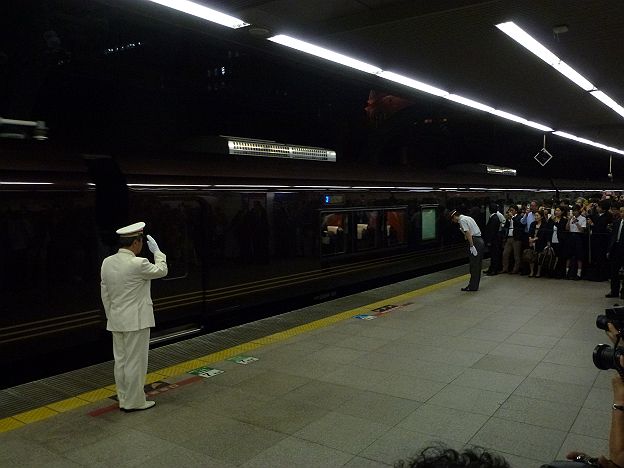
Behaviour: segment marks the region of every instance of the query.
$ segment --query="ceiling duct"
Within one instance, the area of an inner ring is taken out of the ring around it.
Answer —
[[[325,148],[281,143],[269,140],[254,139],[222,135],[217,137],[201,137],[185,143],[180,148],[187,151],[198,152],[206,152],[231,155],[236,156],[248,156],[283,159],[297,159],[321,161],[336,162],[336,151]]]
[[[499,166],[483,163],[467,163],[465,164],[459,164],[448,166],[448,170],[452,172],[477,173],[478,174],[494,175],[517,176],[517,170],[515,169]]]

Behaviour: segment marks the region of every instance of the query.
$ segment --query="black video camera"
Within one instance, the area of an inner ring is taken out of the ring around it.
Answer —
[[[608,323],[611,323],[620,331],[624,330],[624,307],[616,305],[613,308],[605,309],[605,315],[598,315],[596,319],[596,326],[600,329],[608,331]]]
[[[597,458],[591,458],[584,454],[578,456],[573,460],[556,460],[552,462],[540,466],[540,468],[583,468],[600,467],[599,463]]]
[[[624,349],[618,346],[621,338],[618,333],[617,341],[614,347],[606,344],[600,344],[595,347],[593,353],[593,361],[595,366],[599,369],[604,370],[613,369],[617,370],[620,375],[624,377],[624,368],[620,363],[620,356],[624,355]],[[605,310],[605,315],[598,315],[596,319],[596,326],[600,329],[608,331],[608,324],[612,323],[621,334],[624,330],[624,307],[615,306]]]

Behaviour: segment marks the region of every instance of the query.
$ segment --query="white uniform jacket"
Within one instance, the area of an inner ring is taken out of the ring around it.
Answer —
[[[108,257],[103,261],[101,269],[101,296],[107,318],[107,330],[124,332],[133,331],[155,326],[155,322],[150,291],[151,279],[161,278],[167,275],[168,271],[165,254],[159,251],[154,254],[155,264],[151,263],[148,259],[136,256],[130,250],[122,248],[117,253]]]

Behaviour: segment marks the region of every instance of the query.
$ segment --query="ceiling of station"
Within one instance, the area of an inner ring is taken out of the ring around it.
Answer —
[[[205,4],[243,19],[256,27],[268,28],[270,34],[287,34],[349,55],[388,70],[403,74],[451,92],[579,136],[624,149],[624,119],[509,38],[494,26],[500,22],[513,21],[520,26],[620,104],[624,104],[624,63],[621,52],[624,42],[624,3],[620,0],[446,0],[424,1],[370,0],[234,0],[210,1]],[[553,27],[567,25],[568,32],[555,34]]]
[[[512,20],[613,99],[624,106],[624,0],[193,0],[251,23],[249,27],[233,30],[145,0],[22,0],[0,20],[0,116],[49,122],[52,140],[82,148],[86,142],[95,147],[171,147],[194,136],[228,134],[331,147],[352,160],[382,162],[389,165],[431,162],[440,167],[466,162],[485,162],[538,172],[543,169],[532,158],[542,146],[542,132],[362,72],[336,65],[266,40],[271,35],[287,34],[541,124],[616,148],[624,149],[624,119],[501,32],[495,24]],[[547,169],[553,173],[569,172],[572,160],[579,178],[595,169],[602,178],[609,172],[624,173],[624,156],[617,155],[611,172],[607,151],[549,135],[548,146],[555,156]],[[371,117],[369,91],[392,99],[392,108],[378,121]],[[219,84],[222,65],[225,85]]]

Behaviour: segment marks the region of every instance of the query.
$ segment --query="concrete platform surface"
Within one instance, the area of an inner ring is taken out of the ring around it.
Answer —
[[[595,317],[614,302],[605,298],[607,283],[530,278],[513,275],[484,276],[479,292],[464,292],[466,266],[447,271],[447,281],[437,273],[416,283],[408,282],[370,291],[370,304],[353,306],[345,297],[314,308],[337,307],[342,310],[331,318],[236,349],[244,357],[253,357],[246,364],[229,358],[214,362],[200,359],[170,375],[161,374],[163,384],[154,390],[155,409],[129,414],[117,411],[114,400],[98,398],[75,407],[45,406],[30,412],[36,423],[18,415],[0,421],[0,466],[93,467],[348,467],[385,467],[437,441],[458,449],[478,444],[504,455],[514,468],[537,467],[543,462],[563,458],[567,451],[580,450],[593,455],[607,454],[612,397],[610,387],[611,372],[597,370],[592,363],[593,346],[606,341],[605,333],[595,327]],[[203,366],[224,371],[209,378],[186,373],[186,369]]]

